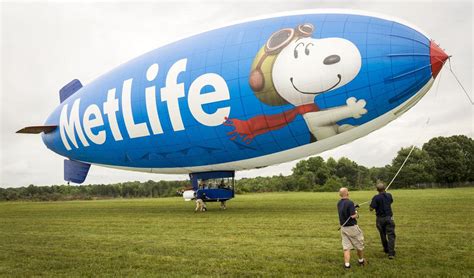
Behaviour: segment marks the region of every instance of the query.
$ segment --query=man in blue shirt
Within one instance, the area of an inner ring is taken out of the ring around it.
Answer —
[[[373,197],[370,206],[370,210],[376,210],[376,226],[380,234],[381,241],[384,249],[384,252],[388,254],[388,259],[394,259],[395,255],[395,224],[393,219],[393,215],[391,205],[393,203],[393,199],[391,194],[386,192],[384,184],[379,184],[376,186],[378,194]]]
[[[364,258],[363,254],[364,244],[364,237],[362,231],[357,224],[357,212],[354,204],[349,198],[349,193],[347,188],[344,187],[339,190],[339,194],[341,198],[337,205],[339,215],[339,219],[341,230],[342,243],[344,255],[344,267],[349,270],[350,266],[350,250],[356,248],[359,259],[358,261],[359,265],[363,266],[367,264],[367,262]]]

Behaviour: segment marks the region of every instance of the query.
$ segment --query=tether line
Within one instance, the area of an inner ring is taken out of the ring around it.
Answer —
[[[453,70],[451,64],[451,58],[450,56],[448,60],[449,62],[449,68],[451,72],[455,78],[457,82],[460,86],[467,97],[472,106],[474,103],[471,98],[467,91],[462,84]]]
[[[388,191],[388,190],[395,180],[403,168],[410,157],[415,147],[417,147],[413,143],[412,146],[408,154],[396,173],[391,180],[387,186],[385,190]],[[339,230],[347,224],[347,222],[351,219],[350,215],[343,224],[339,226],[338,230]],[[435,94],[435,98],[437,97],[439,88],[439,84],[441,80],[440,78],[436,87]],[[423,128],[425,128],[428,126],[430,121],[430,117],[428,117]],[[362,205],[366,204],[371,200],[369,200],[362,203],[358,204],[359,208]],[[416,140],[417,141],[423,133],[421,132],[420,132]],[[441,77],[441,73],[440,71],[440,75]]]

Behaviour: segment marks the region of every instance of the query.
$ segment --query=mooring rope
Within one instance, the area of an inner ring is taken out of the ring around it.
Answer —
[[[469,101],[471,105],[474,105],[474,103],[471,98],[469,94],[462,84],[452,68],[451,61],[451,55],[448,59],[449,65],[449,69],[452,74],[459,85],[465,94]],[[405,165],[412,153],[415,147],[415,145],[413,144],[408,154],[396,173],[389,183],[386,188],[386,192],[388,190],[395,180]],[[441,78],[442,70],[439,74],[438,84],[437,84],[434,97],[437,98],[439,87],[439,85],[441,81]],[[338,230],[339,230],[347,224],[347,222],[351,219],[350,215],[345,222],[341,225],[340,225]],[[430,120],[429,116],[423,128],[426,128],[429,124]],[[364,202],[357,205],[359,207],[362,205],[366,204],[371,201],[369,200]],[[421,132],[420,131],[419,135],[416,140],[420,139],[419,138],[423,133]]]
[[[405,165],[411,155],[413,151],[416,146],[413,144],[408,154],[403,162],[394,176],[390,182],[387,186],[385,190],[385,191],[389,191],[388,190]],[[351,216],[349,216],[344,223],[340,226],[338,230],[339,230],[347,224],[347,223],[351,218]],[[357,205],[359,207],[371,201],[369,200],[367,201],[366,201]],[[429,119],[428,117],[427,124],[429,123]]]
[[[435,92],[434,97],[436,99],[438,94],[439,88],[439,86],[441,82],[443,71],[444,70],[441,70],[438,75],[438,81],[437,83]]]
[[[412,153],[415,148],[415,144],[412,144],[412,146],[408,154],[403,162],[387,186],[385,190],[385,191],[389,191],[388,190],[395,180],[403,168],[410,157]],[[441,81],[441,76],[442,70],[439,75],[440,77],[437,84],[435,92],[433,101],[437,98],[439,87],[439,85]],[[347,224],[347,222],[351,219],[350,215],[343,224],[339,226],[338,230],[339,230]],[[428,117],[422,129],[426,128],[429,124],[430,120],[430,117]],[[370,202],[370,200],[367,200],[367,201],[357,204],[357,207],[359,207]],[[418,140],[423,133],[421,131],[415,141],[419,141]]]
[[[472,106],[474,103],[471,98],[467,91],[462,84],[455,73],[452,68],[451,62],[451,58],[450,56],[448,60],[449,62],[449,68],[450,70],[457,82],[460,86],[467,97]]]

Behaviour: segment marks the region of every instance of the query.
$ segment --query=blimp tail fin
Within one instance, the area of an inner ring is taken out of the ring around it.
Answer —
[[[64,180],[66,181],[80,184],[84,182],[88,174],[91,164],[67,159],[65,159],[64,162]]]
[[[16,133],[33,134],[38,134],[42,132],[47,133],[49,133],[55,130],[58,126],[56,125],[44,125],[40,126],[31,126],[25,127],[17,131],[16,132]]]
[[[61,103],[66,100],[66,99],[72,95],[81,88],[84,87],[78,79],[75,79],[71,81],[62,88],[60,89],[59,93],[60,97],[60,101]]]

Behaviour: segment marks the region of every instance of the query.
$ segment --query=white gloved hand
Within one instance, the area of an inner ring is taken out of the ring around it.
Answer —
[[[361,100],[357,100],[355,97],[351,97],[346,100],[346,102],[347,106],[350,110],[352,114],[352,117],[356,119],[360,118],[363,115],[367,113],[367,110],[365,109],[366,101],[362,99]]]

